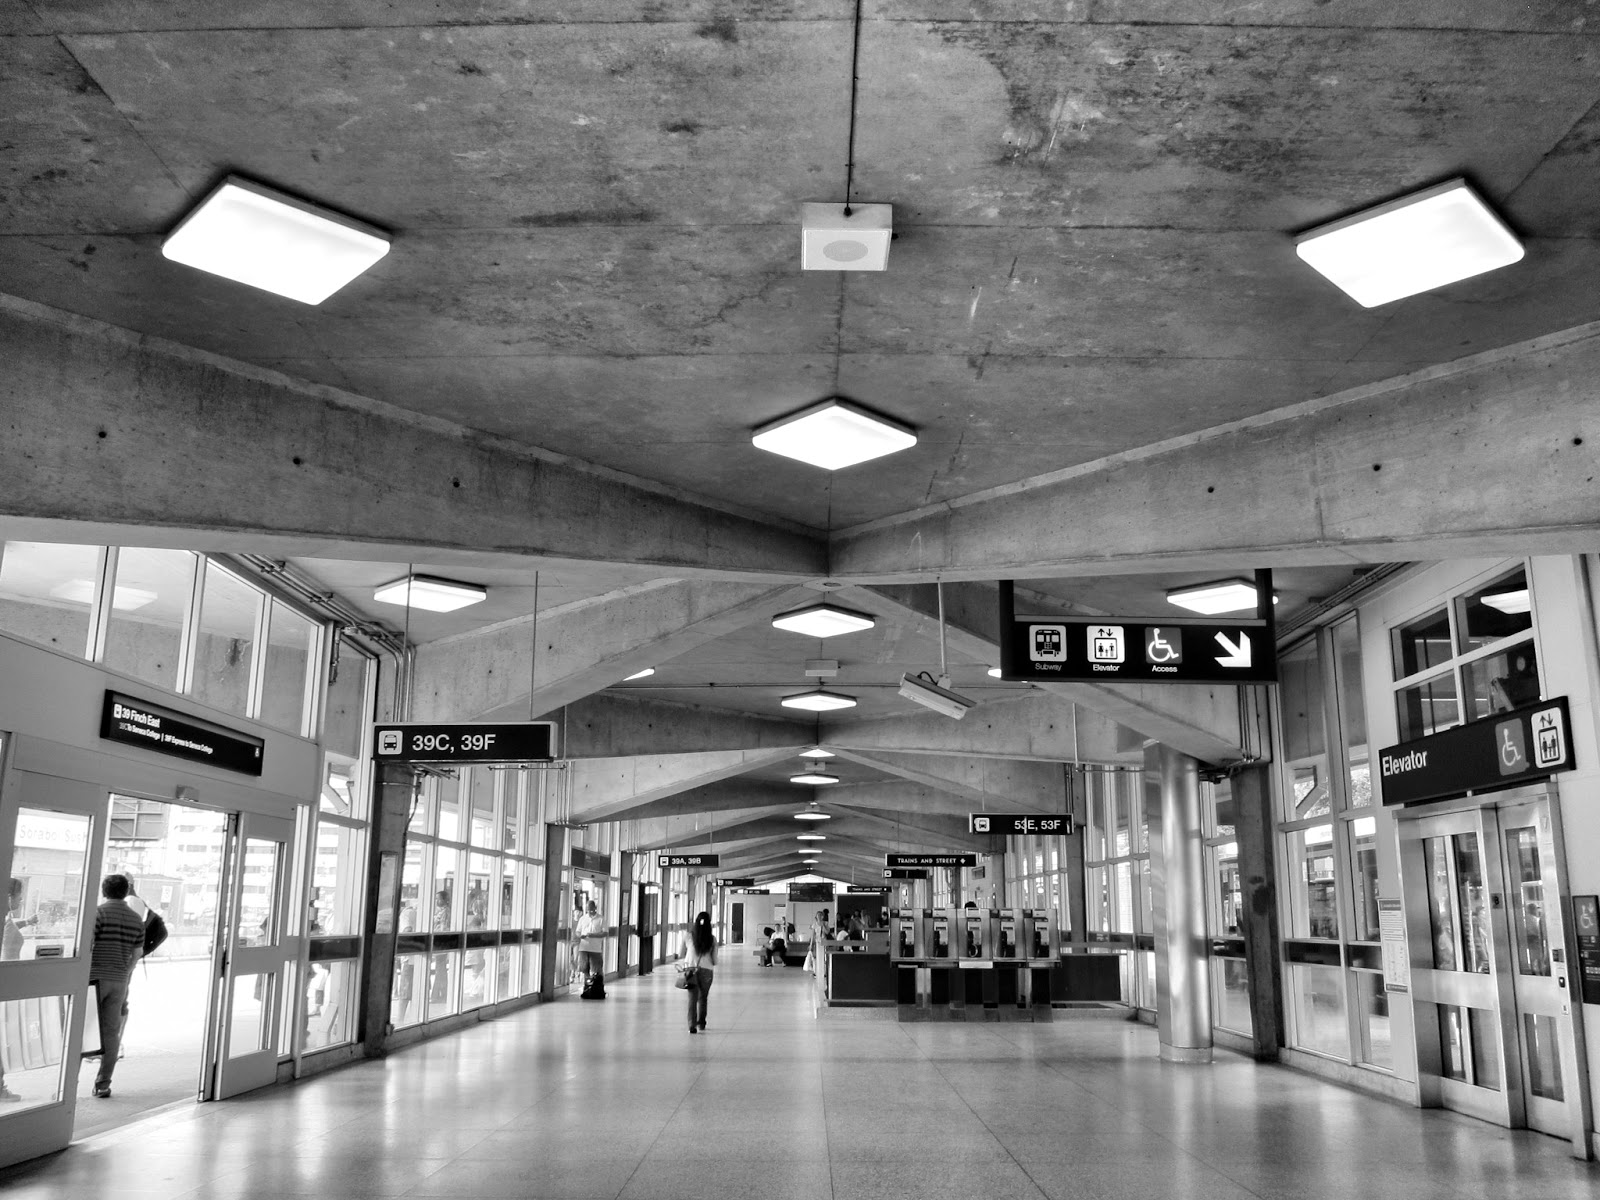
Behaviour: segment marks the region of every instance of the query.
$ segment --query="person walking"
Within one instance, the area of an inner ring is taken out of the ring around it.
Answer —
[[[598,911],[596,901],[588,900],[584,916],[580,918],[575,930],[575,938],[579,956],[579,966],[584,982],[582,998],[604,998],[603,971],[603,957],[605,933],[605,923]]]
[[[97,990],[97,1011],[101,1048],[100,1064],[92,1094],[99,1098],[110,1098],[112,1077],[119,1055],[123,1029],[128,1011],[127,999],[132,969],[140,956],[145,940],[145,922],[126,901],[131,891],[131,883],[125,875],[111,874],[102,881],[103,900],[96,913],[91,952],[90,986]]]
[[[711,918],[708,912],[701,912],[696,916],[692,928],[683,935],[680,951],[680,965],[688,977],[688,1022],[689,1034],[706,1029],[707,997],[713,978],[717,943],[712,931]]]
[[[0,932],[0,961],[20,960],[26,939],[21,930],[27,926],[37,924],[37,918],[22,919],[19,915],[22,910],[24,887],[22,880],[12,877],[9,882],[3,928]],[[4,1072],[7,1065],[4,1056],[5,1045],[0,1044],[0,1103],[18,1103],[24,1098],[6,1086]]]

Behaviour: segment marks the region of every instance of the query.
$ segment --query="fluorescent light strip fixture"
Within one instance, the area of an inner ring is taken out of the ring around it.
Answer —
[[[875,619],[869,615],[823,602],[777,615],[771,620],[774,628],[816,638],[825,638],[872,629],[875,625]]]
[[[647,667],[639,671],[624,678],[624,682],[637,680],[647,678],[655,674],[655,668],[651,667]]]
[[[812,711],[828,711],[856,707],[857,701],[854,697],[839,693],[820,689],[786,696],[781,699],[782,706]]]
[[[835,471],[909,448],[917,443],[917,436],[910,428],[836,399],[830,399],[754,430],[751,441],[758,448],[830,471]]]
[[[1257,609],[1257,593],[1254,584],[1241,578],[1217,581],[1171,590],[1166,593],[1167,602],[1204,615],[1216,615]],[[1279,599],[1274,596],[1274,605]]]
[[[1519,261],[1525,255],[1521,242],[1462,179],[1458,178],[1310,230],[1296,237],[1297,255],[1364,307],[1371,308],[1463,280]]]
[[[163,241],[162,252],[167,259],[311,305],[321,303],[383,258],[390,249],[390,236],[378,228],[248,180],[230,176],[215,188]]]
[[[372,593],[375,601],[437,612],[450,612],[481,602],[487,598],[487,590],[480,586],[425,576],[409,576],[379,587]]]

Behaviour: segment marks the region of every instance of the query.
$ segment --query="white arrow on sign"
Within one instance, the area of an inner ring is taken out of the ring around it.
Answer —
[[[1218,656],[1216,660],[1221,666],[1231,668],[1249,668],[1252,662],[1251,643],[1247,634],[1240,632],[1237,645],[1220,632],[1215,635],[1216,640],[1227,653],[1223,656]]]

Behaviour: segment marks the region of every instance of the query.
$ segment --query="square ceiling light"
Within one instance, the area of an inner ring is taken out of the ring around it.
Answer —
[[[917,443],[917,437],[909,428],[870,413],[835,397],[758,428],[752,435],[752,442],[758,448],[831,471],[838,470],[909,448]]]
[[[1525,253],[1519,240],[1462,179],[1456,179],[1305,232],[1295,239],[1298,256],[1365,307],[1373,307],[1449,284],[1519,261]]]
[[[834,753],[820,747],[815,747],[800,752],[800,757],[811,759],[823,759],[835,757]]]
[[[804,203],[802,207],[802,269],[818,271],[884,271],[886,267],[892,233],[892,204],[868,204]]]
[[[839,777],[821,772],[808,771],[790,777],[790,783],[820,786],[835,784],[839,783]],[[824,816],[819,819],[829,819]]]
[[[1216,615],[1257,609],[1257,594],[1254,584],[1241,578],[1212,582],[1168,591],[1165,596],[1169,603],[1206,615]],[[1279,599],[1274,596],[1274,605]]]
[[[319,304],[383,258],[391,247],[388,234],[372,226],[245,179],[229,176],[166,237],[161,250],[168,259],[312,305]]]
[[[826,602],[818,603],[777,615],[771,620],[774,628],[818,638],[823,638],[872,629],[876,620],[870,615],[843,608]]]
[[[856,707],[857,701],[854,697],[821,689],[786,696],[781,699],[782,706],[812,711],[828,711]]]
[[[480,586],[425,576],[412,575],[392,582],[376,589],[372,595],[376,601],[436,612],[451,612],[480,602],[487,598],[487,590]]]

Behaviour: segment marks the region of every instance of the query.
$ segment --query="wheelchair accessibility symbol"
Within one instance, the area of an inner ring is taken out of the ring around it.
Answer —
[[[1523,725],[1520,719],[1498,723],[1494,729],[1499,772],[1503,776],[1521,774],[1529,769]]]
[[[1183,660],[1181,632],[1178,628],[1151,626],[1145,630],[1145,656],[1147,663],[1154,665],[1180,664]]]

